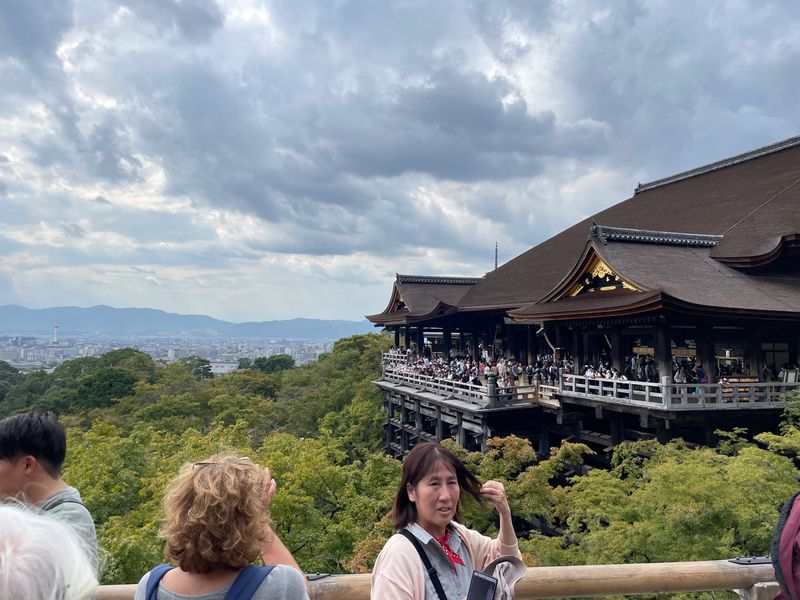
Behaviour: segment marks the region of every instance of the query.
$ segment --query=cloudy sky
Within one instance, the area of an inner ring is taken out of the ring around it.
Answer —
[[[654,1],[538,0],[3,0],[0,4],[0,302],[34,307],[105,304],[204,314],[235,321],[304,317],[359,319],[386,306],[394,273],[481,275],[491,268],[497,240],[501,263],[591,213],[629,197],[636,184],[800,134],[800,2],[759,0]]]

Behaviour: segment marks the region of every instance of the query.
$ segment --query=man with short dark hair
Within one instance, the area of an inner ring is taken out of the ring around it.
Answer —
[[[6,418],[0,421],[0,497],[13,498],[24,503],[36,506],[45,512],[61,520],[73,528],[83,541],[90,558],[97,570],[97,546],[95,526],[90,513],[81,500],[80,493],[61,478],[61,468],[66,456],[66,432],[53,413],[30,412]]]

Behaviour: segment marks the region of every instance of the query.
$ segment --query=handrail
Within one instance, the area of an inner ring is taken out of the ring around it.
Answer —
[[[528,568],[526,576],[516,584],[516,599],[580,597],[729,590],[747,590],[759,584],[775,582],[772,564],[737,564],[724,560],[711,561],[604,565],[566,566]],[[310,582],[312,600],[368,600],[370,591],[370,574],[357,575],[335,575]],[[98,587],[97,600],[133,600],[136,585],[110,585]]]
[[[442,379],[412,372],[408,372],[387,367],[384,371],[384,377],[398,381],[412,384],[420,388],[443,393],[461,400],[483,406],[488,403],[486,387],[479,385],[452,380]]]
[[[609,402],[629,404],[651,408],[667,407],[671,401],[669,389],[665,391],[664,383],[643,382],[615,379],[607,379],[568,374],[561,374],[559,382],[560,392],[575,396],[604,400]]]
[[[391,368],[384,368],[383,375],[385,379],[401,383],[407,383],[424,390],[442,393],[461,401],[476,405],[482,408],[490,405],[488,386],[438,378]],[[502,388],[496,390],[496,405],[501,406],[514,404],[522,402],[533,402],[538,396],[538,388],[534,386],[521,385],[510,388]]]
[[[659,383],[628,380],[596,378],[577,375],[562,375],[559,384],[559,392],[569,396],[581,397],[616,404],[627,404],[651,408],[682,411],[717,409],[721,410],[769,408],[782,408],[786,403],[779,398],[785,393],[800,389],[800,383],[723,381],[703,384],[691,383],[675,383],[665,377]]]
[[[782,396],[788,392],[800,389],[800,383],[722,381],[714,383],[674,383],[666,376],[659,382],[647,382],[619,379],[609,379],[562,373],[554,386],[523,386],[497,391],[498,405],[536,401],[540,398],[539,389],[569,397],[583,398],[607,404],[622,404],[658,410],[679,411],[753,409],[779,409],[785,406]],[[482,406],[490,405],[489,391],[487,387],[427,376],[402,368],[407,364],[405,356],[395,353],[384,353],[384,377],[402,383],[408,383],[417,388],[447,394],[459,400]]]

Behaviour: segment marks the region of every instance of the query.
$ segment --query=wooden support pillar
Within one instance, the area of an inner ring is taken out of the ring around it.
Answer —
[[[457,414],[457,435],[456,439],[457,443],[461,448],[466,447],[466,434],[465,430],[463,426],[463,414],[460,410]]]
[[[407,351],[410,347],[410,342],[411,344],[410,335],[410,327],[405,325],[404,330],[404,347]]]
[[[416,351],[419,356],[422,356],[424,353],[424,330],[423,326],[419,326],[416,330],[416,341],[417,347]]]
[[[590,353],[589,334],[588,330],[581,330],[581,354],[580,359],[581,371],[583,371],[588,364],[592,363],[592,358]]]
[[[400,432],[401,442],[400,446],[404,454],[406,452],[410,449],[408,442],[408,434],[405,427],[408,423],[408,418],[406,405],[404,400],[401,396],[400,401],[400,426],[401,424]]]
[[[669,426],[669,422],[661,419],[656,419],[656,436],[659,443],[665,444],[669,442],[672,438],[672,430]]]
[[[450,327],[444,327],[443,332],[443,343],[445,358],[447,360],[449,360],[451,348],[452,348],[452,333]]]
[[[395,349],[400,347],[400,332],[399,328],[394,328],[394,345]]]
[[[567,345],[567,330],[559,324],[557,324],[552,328],[552,333],[548,332],[550,336],[550,342],[555,346],[555,350],[550,350],[554,356],[554,360],[566,358],[565,349]]]
[[[613,329],[606,334],[611,345],[610,358],[613,367],[617,367],[621,374],[624,370],[623,360],[624,358],[621,347],[621,337],[619,329]]]
[[[421,401],[415,398],[415,423],[416,443],[420,443],[422,441],[421,437],[421,433],[423,429],[423,417],[421,409]]]
[[[386,392],[385,396],[386,400],[385,403],[387,416],[386,427],[386,446],[387,450],[391,450],[391,445],[393,437],[393,426],[392,422],[393,416],[393,407],[392,396],[391,392]]]
[[[578,328],[573,328],[571,334],[571,344],[570,353],[575,361],[577,372],[581,375],[583,371],[582,354],[582,337],[581,332]]]
[[[471,355],[474,360],[479,360],[480,356],[479,344],[478,335],[478,331],[474,330],[470,333],[471,341]]]
[[[749,368],[748,375],[760,377],[763,366],[761,363],[761,343],[762,337],[759,328],[753,324],[748,325],[747,337],[746,362],[745,368]]]
[[[800,327],[795,327],[793,331],[791,330],[788,349],[789,351],[789,363],[793,366],[800,364],[800,353],[799,349],[800,343]]]
[[[527,324],[526,329],[526,364],[533,364],[536,354],[536,345],[535,347],[536,338],[533,326]]]
[[[508,336],[508,354],[516,360],[520,360],[522,357],[522,346],[520,343],[520,329],[518,326],[506,325],[506,329]]]
[[[621,413],[608,411],[607,413],[610,424],[611,444],[615,446],[621,443],[625,440],[624,415]]]
[[[659,374],[659,378],[664,377],[672,378],[672,352],[671,345],[670,328],[668,324],[664,323],[657,326],[655,338],[655,359]]]
[[[696,358],[699,361],[708,377],[709,382],[715,381],[714,341],[713,336],[713,331],[710,327],[704,326],[698,326],[696,333]]]
[[[717,428],[712,424],[705,424],[704,429],[705,445],[709,447],[714,447],[716,444],[716,436],[714,432]]]
[[[509,334],[508,327],[505,323],[501,323],[500,328],[501,333],[500,336],[501,343],[500,350],[500,356],[504,357],[508,357],[510,355],[509,350]]]
[[[436,431],[436,438],[439,443],[444,439],[444,425],[442,419],[442,412],[441,407],[437,405],[435,410],[436,418],[436,425],[435,423]]]
[[[550,432],[546,429],[540,433],[538,440],[538,455],[540,459],[545,459],[549,457],[550,451]]]
[[[482,429],[483,430],[481,440],[481,452],[484,453],[488,451],[488,440],[491,435],[490,429],[485,421],[484,421]]]

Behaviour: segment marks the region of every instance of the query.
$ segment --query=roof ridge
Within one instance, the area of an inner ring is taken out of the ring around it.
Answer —
[[[412,275],[396,274],[398,283],[439,284],[464,285],[474,285],[483,278],[478,277],[462,277],[440,276],[430,276]]]
[[[711,163],[643,184],[640,182],[634,190],[634,194],[652,189],[735,165],[744,162],[793,147],[800,145],[800,136],[796,136],[787,139]]]
[[[703,234],[637,229],[620,227],[602,226],[593,222],[589,234],[589,239],[595,238],[605,244],[609,241],[644,243],[698,247],[714,247],[723,239],[723,235]]]

